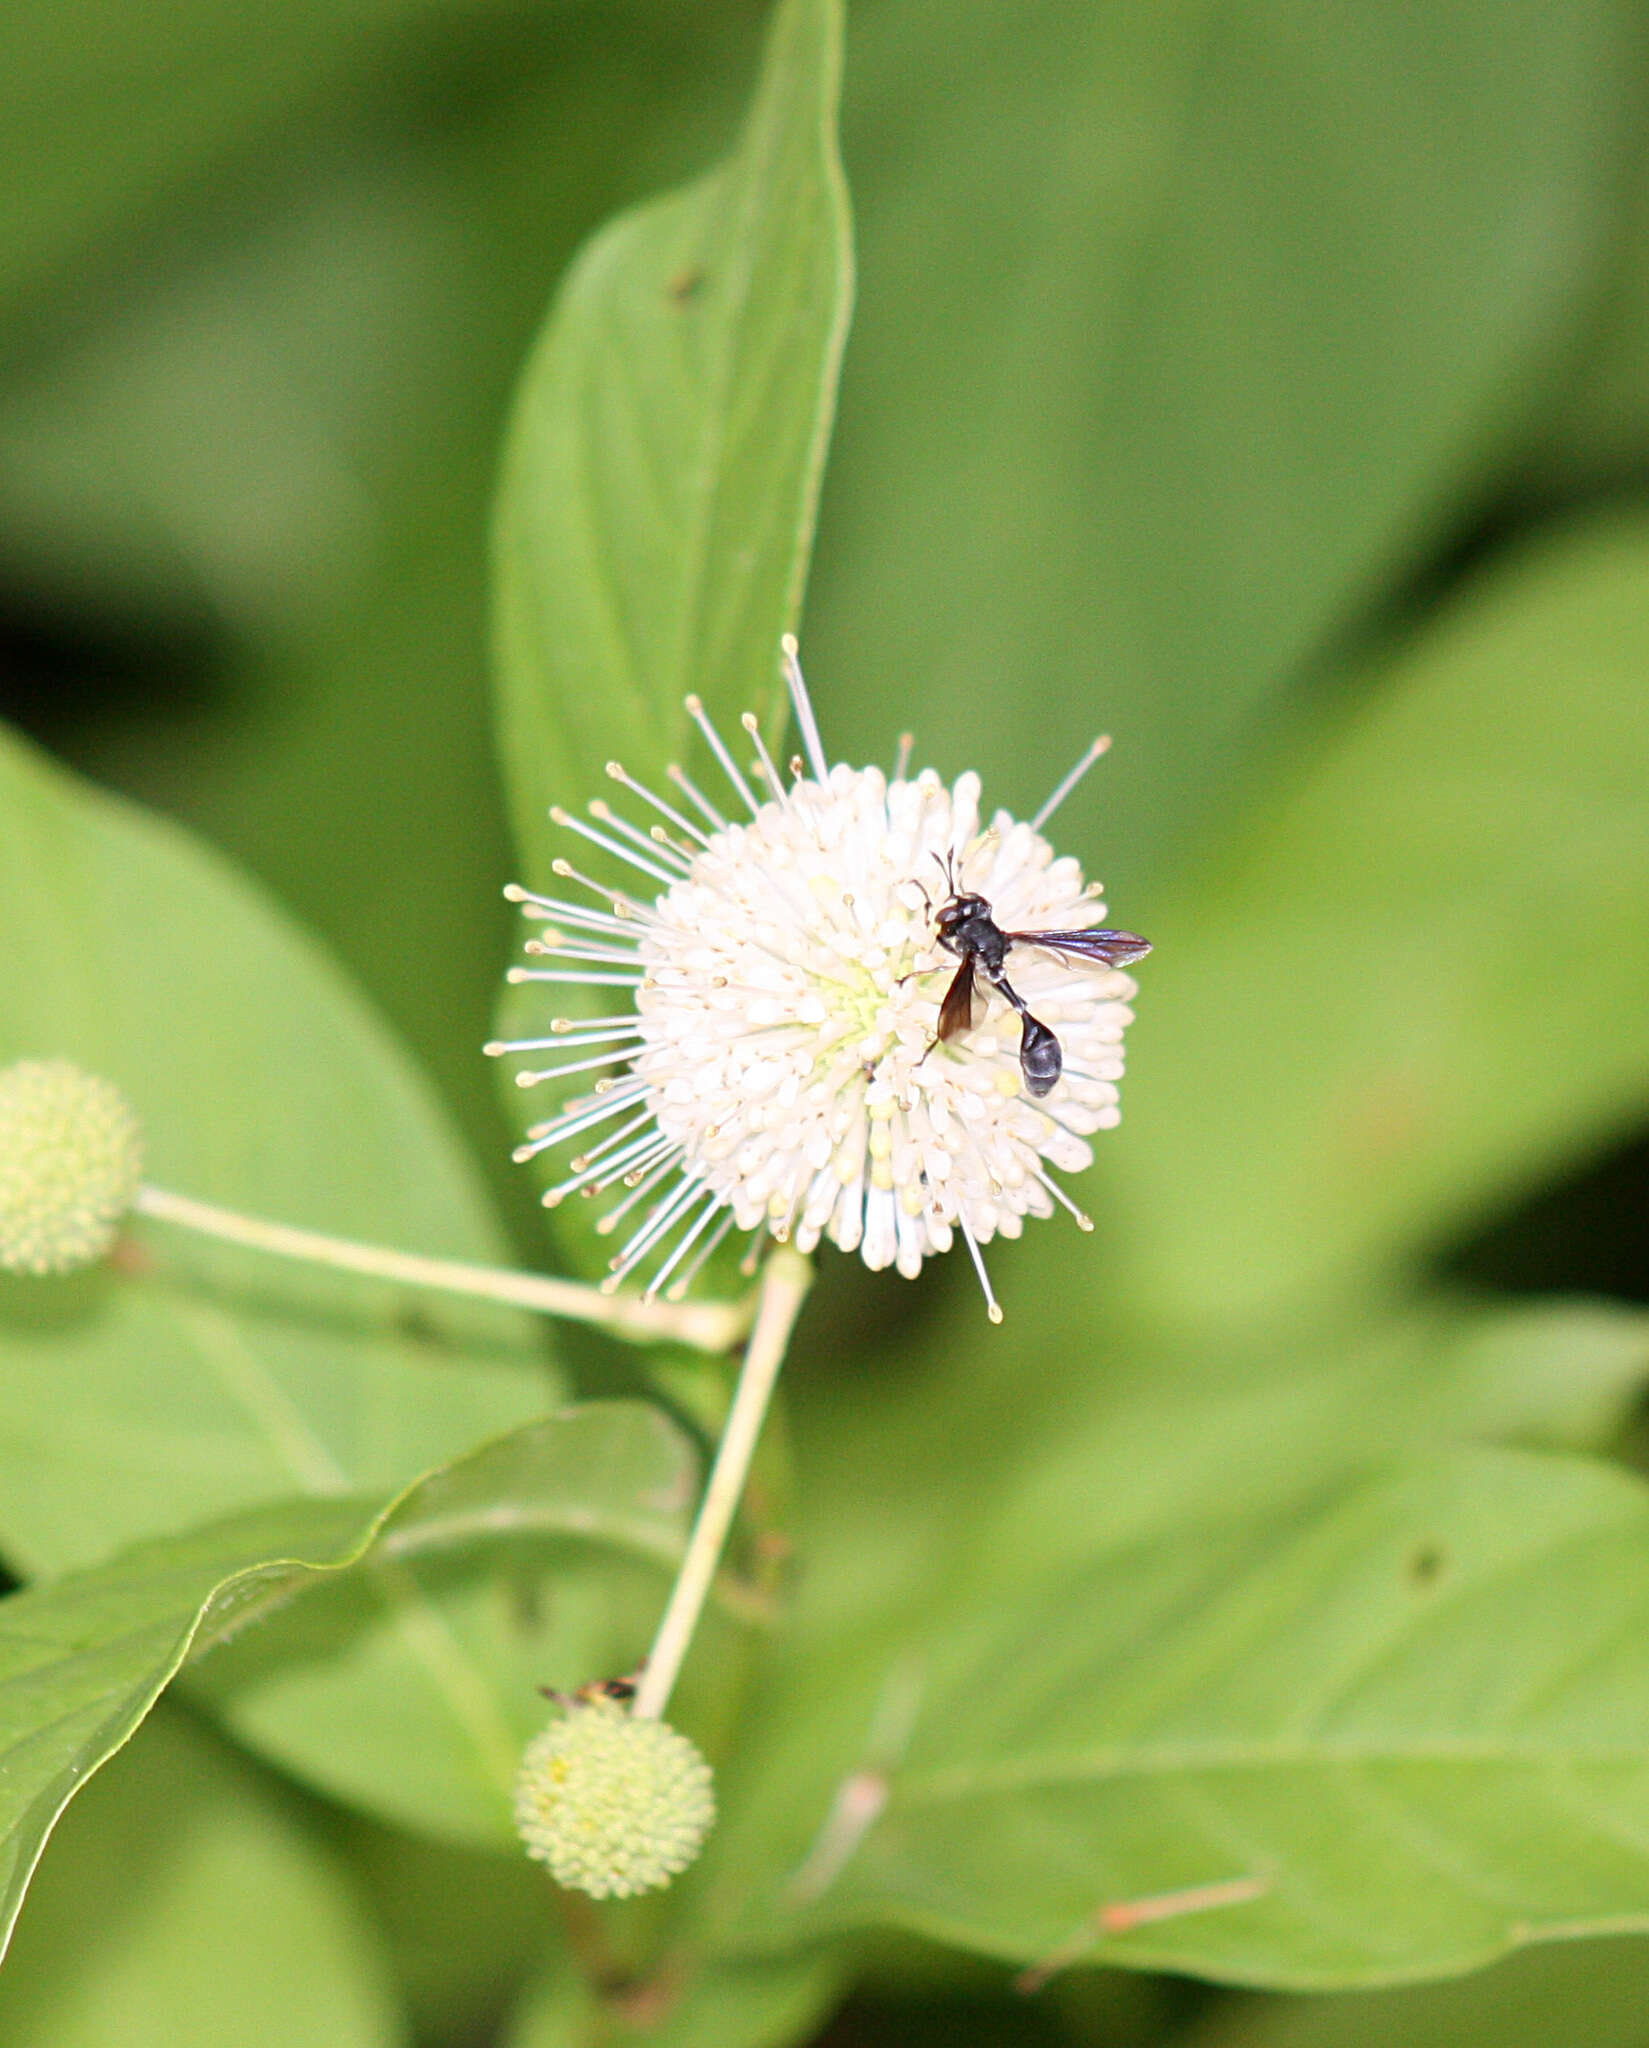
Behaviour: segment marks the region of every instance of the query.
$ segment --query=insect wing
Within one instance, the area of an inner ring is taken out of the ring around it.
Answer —
[[[1144,957],[1151,949],[1151,943],[1136,934],[1108,928],[1095,928],[1087,930],[1014,931],[1003,935],[1013,944],[1032,945],[1093,960],[1112,966],[1126,964]]]
[[[963,958],[951,982],[941,1005],[936,1034],[938,1041],[946,1041],[970,1027],[973,1021],[974,965],[971,955]]]

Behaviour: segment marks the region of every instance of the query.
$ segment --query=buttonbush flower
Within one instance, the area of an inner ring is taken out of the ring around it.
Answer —
[[[829,764],[790,639],[785,664],[804,753],[781,774],[749,713],[742,720],[756,759],[747,776],[695,697],[686,706],[733,792],[729,816],[673,765],[670,802],[611,762],[608,775],[653,816],[647,830],[598,800],[585,819],[555,808],[554,821],[631,874],[619,888],[557,860],[568,895],[507,892],[541,928],[512,980],[622,991],[613,1014],[550,1019],[546,1036],[490,1045],[489,1053],[563,1052],[571,1057],[517,1074],[522,1086],[573,1084],[559,1112],[531,1129],[516,1158],[570,1147],[565,1174],[543,1197],[552,1206],[575,1194],[612,1197],[596,1229],[622,1236],[607,1287],[648,1268],[647,1293],[679,1297],[728,1231],[763,1232],[808,1252],[822,1239],[911,1278],[960,1234],[973,1257],[993,1320],[1000,1319],[979,1248],[1062,1206],[1091,1228],[1054,1177],[1091,1164],[1090,1136],[1117,1123],[1123,1035],[1136,985],[1120,968],[1027,944],[1011,949],[1012,988],[1059,1042],[1063,1071],[1047,1091],[1033,1095],[1021,1066],[1021,1016],[981,976],[971,1025],[939,1041],[939,1009],[960,962],[940,941],[937,913],[958,894],[982,897],[1002,931],[1089,931],[1105,910],[1075,859],[1057,856],[1040,828],[1105,743],[1099,740],[1030,822],[982,814],[979,775],[908,774],[908,741],[893,772]]]
[[[530,1856],[546,1864],[558,1882],[597,1898],[626,1897],[665,1886],[695,1859],[716,1815],[710,1767],[693,1743],[661,1720],[634,1718],[613,1700],[574,1698],[526,1748],[514,1790],[515,1823]]]
[[[65,1059],[22,1060],[0,1070],[0,1270],[41,1275],[70,1273],[103,1257],[137,1194],[142,1167],[142,1140],[139,1122],[121,1092],[110,1082]]]

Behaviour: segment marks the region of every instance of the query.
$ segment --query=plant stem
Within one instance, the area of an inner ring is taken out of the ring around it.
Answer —
[[[751,1325],[750,1303],[681,1303],[606,1295],[597,1288],[547,1276],[407,1253],[271,1222],[143,1184],[132,1205],[139,1214],[265,1252],[418,1287],[482,1298],[547,1315],[599,1325],[620,1336],[648,1341],[673,1340],[707,1352],[728,1351]]]
[[[661,1719],[698,1620],[743,1489],[768,1402],[785,1356],[795,1321],[812,1281],[811,1262],[791,1249],[774,1251],[765,1269],[754,1324],[722,1437],[683,1561],[640,1680],[632,1711],[636,1718]]]

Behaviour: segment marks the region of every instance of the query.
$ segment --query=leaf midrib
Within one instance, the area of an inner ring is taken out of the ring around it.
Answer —
[[[1137,1750],[1114,1748],[985,1766],[956,1766],[911,1777],[897,1776],[890,1808],[920,1807],[973,1797],[1190,1773],[1443,1764],[1504,1767],[1604,1763],[1640,1765],[1649,1757],[1649,1736],[1635,1742],[1584,1741],[1561,1745],[1542,1739],[1423,1737],[1407,1743],[1350,1738],[1305,1745],[1296,1742],[1264,1741],[1173,1744]]]

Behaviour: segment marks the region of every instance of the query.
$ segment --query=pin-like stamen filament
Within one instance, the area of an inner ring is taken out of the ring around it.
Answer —
[[[644,1298],[651,1299],[656,1297],[676,1267],[717,1215],[719,1206],[714,1197],[706,1192],[703,1197],[705,1207],[697,1220],[679,1242],[675,1250],[654,1275],[644,1291]]]
[[[749,809],[754,818],[760,807],[738,767],[705,711],[702,702],[695,694],[685,699],[686,709],[704,737],[724,772]]]
[[[550,811],[552,822],[572,831],[668,887],[676,878],[652,861],[627,847],[622,842],[588,825],[558,805]]]
[[[623,890],[598,882],[584,874],[562,857],[552,862],[552,870],[559,878],[572,880],[609,903],[615,920],[622,922],[627,918],[646,923],[653,916],[653,907]]]
[[[1093,1221],[1041,1167],[1033,1167],[1032,1171],[1054,1200],[1072,1216],[1080,1230],[1087,1233],[1094,1229]]]
[[[722,1209],[720,1220],[708,1241],[704,1244],[681,1275],[668,1288],[666,1298],[673,1302],[685,1299],[698,1275],[734,1227],[734,1216],[731,1209]]]
[[[683,815],[629,775],[617,761],[610,761],[606,766],[607,775],[640,798],[685,833],[702,848],[709,848],[710,840],[703,832]]]
[[[644,832],[621,817],[604,801],[597,799],[588,804],[589,813],[601,824],[635,845],[651,852],[657,848],[682,874],[690,871],[692,856],[678,851],[660,828],[651,833]]]
[[[717,832],[728,830],[727,820],[702,794],[678,765],[673,763],[666,766],[666,775],[695,805]]]
[[[800,732],[814,778],[822,785],[829,781],[829,765],[799,662],[799,647],[795,635],[787,633],[781,638],[781,653],[786,679]]]
[[[1032,830],[1039,831],[1076,787],[1090,768],[1110,747],[1112,741],[1107,734],[1094,739],[1081,758],[1058,784],[1031,821]]]
[[[973,1263],[986,1303],[988,1317],[991,1322],[999,1324],[1003,1321],[1003,1312],[994,1295],[979,1245],[964,1213],[958,1211],[958,1222]]]
[[[604,1213],[595,1226],[599,1235],[611,1235],[623,1217],[650,1194],[679,1164],[679,1150],[668,1139],[660,1137],[659,1144],[661,1163],[645,1174],[633,1169],[625,1177],[626,1184],[632,1186],[629,1195],[614,1208]]]
[[[775,799],[782,805],[787,804],[787,794],[783,780],[773,762],[760,733],[759,723],[753,714],[746,712],[741,719],[742,727],[750,737],[757,753],[761,772]]]

